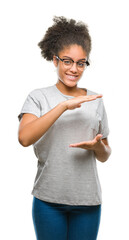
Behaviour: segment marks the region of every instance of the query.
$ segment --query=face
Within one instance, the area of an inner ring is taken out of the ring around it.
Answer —
[[[74,87],[80,79],[84,71],[80,71],[77,67],[76,63],[73,63],[72,67],[70,68],[64,67],[64,65],[62,61],[56,59],[55,55],[53,58],[54,65],[57,67],[58,79],[64,84],[69,87]],[[58,57],[62,59],[69,59],[69,58],[76,62],[80,60],[86,61],[86,53],[81,46],[75,44],[64,48],[63,50],[59,52]]]

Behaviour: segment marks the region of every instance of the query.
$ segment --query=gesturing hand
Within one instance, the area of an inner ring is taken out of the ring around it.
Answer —
[[[81,107],[81,104],[85,102],[90,102],[88,101],[96,100],[98,98],[102,98],[102,96],[100,93],[99,95],[95,95],[81,96],[75,97],[71,99],[64,101],[64,105],[65,104],[67,109],[69,110],[73,110],[73,109]]]
[[[89,141],[85,141],[77,143],[71,144],[70,143],[69,147],[76,147],[85,149],[90,150],[95,150],[99,147],[101,140],[102,134],[98,134],[93,140]]]

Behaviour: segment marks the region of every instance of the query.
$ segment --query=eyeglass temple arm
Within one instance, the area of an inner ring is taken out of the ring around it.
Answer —
[[[86,62],[87,66],[91,65],[90,64],[88,60]]]

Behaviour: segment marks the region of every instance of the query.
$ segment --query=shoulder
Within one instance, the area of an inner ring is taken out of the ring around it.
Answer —
[[[42,97],[43,99],[43,95],[44,96],[52,92],[53,90],[53,86],[48,86],[48,87],[33,89],[35,90],[30,91],[29,95],[32,97],[37,98],[37,99]]]
[[[89,89],[87,89],[87,94],[90,95],[97,95],[101,93],[98,93]]]

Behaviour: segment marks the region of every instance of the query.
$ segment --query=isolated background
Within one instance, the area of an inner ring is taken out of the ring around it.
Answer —
[[[86,71],[78,86],[87,88],[102,94],[107,112],[110,130],[109,140],[112,150],[112,154],[109,160],[104,164],[97,161],[99,175],[103,193],[103,205],[98,240],[114,240],[129,239],[128,222],[129,206],[128,208],[129,198],[128,189],[129,175],[128,136],[129,130],[128,125],[129,121],[128,108],[129,102],[128,98],[129,62],[129,28],[128,1],[110,0],[85,0],[77,1],[69,0],[62,1],[20,0],[5,0],[0,2],[0,77],[1,81],[0,98],[0,108],[1,112],[0,123],[1,128],[0,141],[1,152],[0,171],[0,191],[1,195],[0,202],[0,238],[3,240],[8,239],[19,240],[28,239],[35,240],[35,235],[31,216],[32,200],[31,192],[37,168],[37,160],[33,152],[32,146],[24,148],[18,143],[17,136],[18,127],[19,123],[17,117],[26,98],[29,92],[37,88],[49,86],[55,84],[57,80],[56,72],[53,64],[48,62],[41,57],[40,50],[37,45],[45,33],[48,27],[54,24],[52,20],[53,16],[63,16],[83,21],[88,24],[92,40],[91,65]]]

